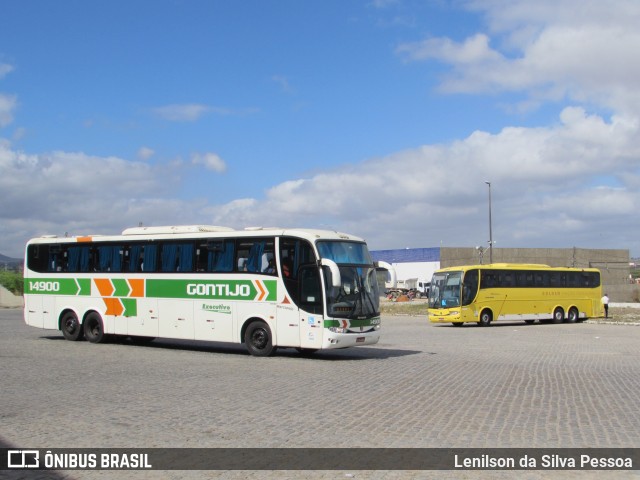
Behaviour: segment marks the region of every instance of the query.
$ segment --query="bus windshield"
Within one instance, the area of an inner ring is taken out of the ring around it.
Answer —
[[[379,290],[377,281],[376,270],[367,247],[364,243],[341,241],[318,241],[317,247],[321,257],[333,260],[338,266],[340,271],[341,283],[340,287],[333,287],[329,281],[330,275],[329,269],[324,266],[325,278],[325,285],[327,293],[327,312],[330,317],[362,319],[379,316]]]
[[[428,300],[428,308],[444,308],[460,306],[460,299],[462,271],[453,271],[451,272],[439,272],[434,274],[432,280]]]

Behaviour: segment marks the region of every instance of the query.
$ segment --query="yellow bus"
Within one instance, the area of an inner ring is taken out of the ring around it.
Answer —
[[[459,266],[440,269],[433,274],[428,301],[429,321],[435,323],[451,323],[455,326],[462,326],[465,322],[476,323],[481,326],[488,326],[495,321],[523,321],[530,324],[537,320],[543,323],[581,322],[587,318],[603,316],[601,276],[600,271],[594,268],[567,268],[536,264],[500,264]]]

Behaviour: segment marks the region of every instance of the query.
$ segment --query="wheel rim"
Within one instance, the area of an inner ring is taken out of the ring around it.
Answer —
[[[98,321],[94,319],[91,319],[89,325],[89,333],[91,337],[95,338],[99,336],[100,332],[100,327]]]
[[[77,319],[74,317],[67,317],[65,320],[63,328],[67,334],[72,335],[76,333],[78,329],[79,325]]]
[[[266,332],[263,328],[256,328],[251,334],[251,345],[257,349],[264,349],[268,342],[268,336]]]

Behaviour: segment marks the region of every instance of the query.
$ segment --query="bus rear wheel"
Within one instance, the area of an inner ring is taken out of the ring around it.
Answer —
[[[273,345],[271,332],[267,324],[261,321],[253,321],[246,329],[244,337],[244,342],[250,354],[256,356],[269,356],[275,353],[276,349]]]
[[[553,323],[555,324],[559,324],[563,322],[564,320],[564,312],[562,308],[559,307],[554,310],[553,315]]]
[[[81,340],[83,336],[83,328],[78,319],[77,315],[73,312],[68,312],[63,315],[61,321],[61,328],[63,335],[66,340],[75,341]]]
[[[573,307],[569,309],[567,316],[567,322],[570,323],[575,323],[578,321],[579,315],[577,308]]]
[[[102,320],[99,314],[95,312],[92,312],[85,318],[84,323],[84,335],[87,340],[92,343],[100,343],[105,340],[104,328]]]
[[[492,312],[489,310],[483,310],[480,316],[479,323],[478,321],[479,326],[485,327],[489,326],[492,320]]]

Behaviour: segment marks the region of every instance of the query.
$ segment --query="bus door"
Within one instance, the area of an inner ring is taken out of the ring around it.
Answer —
[[[313,264],[301,268],[299,277],[300,279],[300,341],[301,348],[320,348],[322,344],[323,320],[323,313],[322,290],[319,269],[317,265]]]
[[[323,320],[323,313],[322,292],[320,280],[319,269],[315,263],[301,267],[296,273],[296,281],[285,281],[286,289],[284,299],[277,305],[277,343],[281,346],[294,346],[302,348],[320,348],[322,344]]]
[[[309,243],[297,238],[284,237],[279,239],[279,250],[280,272],[285,288],[284,296],[278,301],[277,316],[277,345],[307,348],[319,348],[322,344],[322,294],[319,269],[313,249]]]

